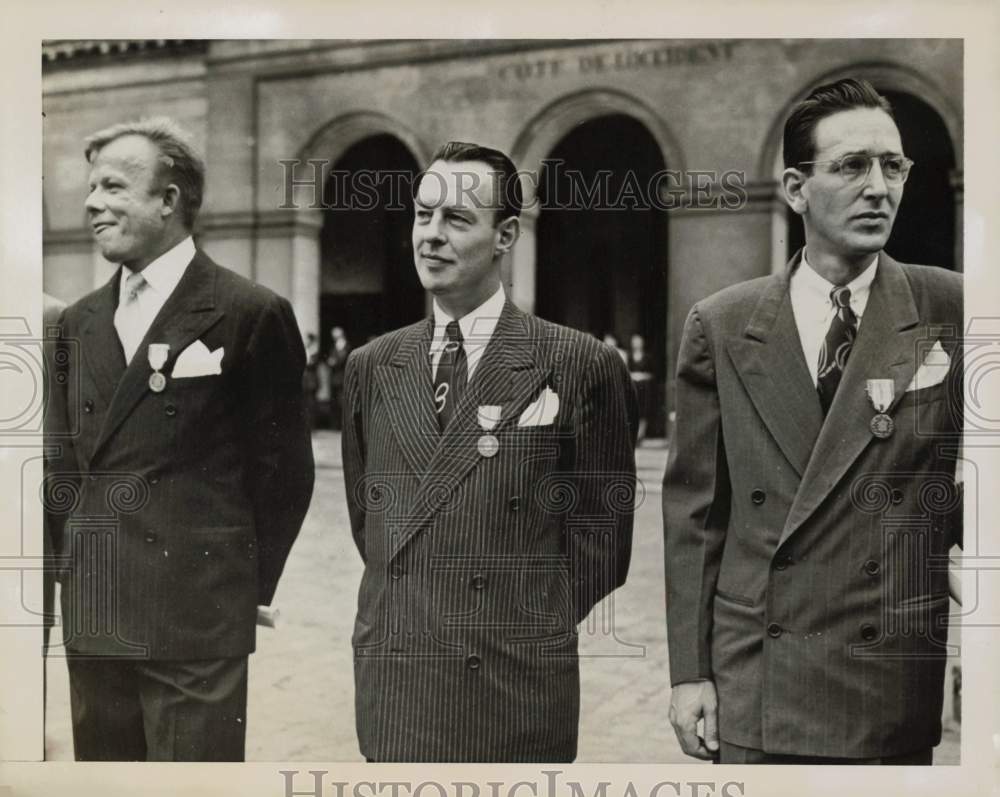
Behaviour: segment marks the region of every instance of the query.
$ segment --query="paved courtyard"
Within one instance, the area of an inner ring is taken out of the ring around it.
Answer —
[[[349,644],[362,568],[351,538],[345,505],[337,433],[319,431],[314,436],[318,484],[306,522],[289,560],[274,603],[280,612],[277,629],[259,629],[257,651],[250,659],[247,759],[254,761],[360,761],[354,726],[352,651]],[[581,627],[582,706],[578,762],[694,762],[682,754],[666,718],[669,702],[660,509],[660,488],[667,452],[659,441],[649,441],[637,452],[641,492],[637,511],[633,557],[628,583],[613,595],[613,604],[596,608],[588,622],[614,616],[614,637]],[[63,659],[50,659],[46,749],[49,760],[72,760],[67,677]],[[959,733],[946,699],[946,736],[935,752],[936,763],[958,763]]]

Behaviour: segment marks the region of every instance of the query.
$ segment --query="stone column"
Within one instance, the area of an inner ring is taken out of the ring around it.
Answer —
[[[278,210],[260,214],[257,227],[255,254],[255,280],[287,298],[292,304],[302,335],[310,331],[319,334],[319,235],[322,224],[321,214],[315,211]]]
[[[714,185],[709,195],[696,198],[689,193],[669,213],[668,253],[667,384],[668,409],[673,407],[673,385],[679,347],[687,314],[695,303],[730,285],[772,273],[778,246],[784,263],[783,242],[772,240],[772,216],[778,212],[776,182],[745,185],[738,202],[733,192],[720,194]]]
[[[199,219],[197,242],[215,261],[248,278],[254,278],[254,236],[255,154],[254,81],[252,74],[236,73],[229,74],[210,64],[206,80],[206,90],[208,114],[205,155],[206,161],[206,181],[204,202]]]

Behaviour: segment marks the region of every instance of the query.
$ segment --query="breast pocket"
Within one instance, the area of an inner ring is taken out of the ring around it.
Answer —
[[[950,382],[947,379],[938,384],[916,390],[907,391],[902,397],[897,405],[897,411],[911,407],[920,406],[937,402],[945,399],[948,395]]]
[[[184,392],[195,390],[201,390],[217,388],[222,384],[222,375],[216,374],[192,377],[174,377],[169,379],[167,390],[171,391]]]

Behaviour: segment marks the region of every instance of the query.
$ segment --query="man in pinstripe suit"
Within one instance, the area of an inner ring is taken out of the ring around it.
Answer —
[[[417,187],[413,242],[417,273],[433,299],[433,317],[380,338],[351,354],[346,370],[343,457],[352,533],[365,565],[354,632],[357,730],[362,754],[374,761],[570,761],[576,756],[579,708],[579,679],[576,627],[602,597],[624,582],[630,560],[635,468],[636,404],[628,373],[618,354],[589,336],[522,313],[506,299],[500,280],[501,261],[518,238],[522,191],[511,160],[494,149],[454,142],[441,147]]]
[[[887,101],[864,81],[844,80],[818,88],[792,112],[785,126],[783,187],[788,204],[803,218],[806,245],[783,273],[733,286],[695,305],[687,320],[677,368],[676,430],[664,484],[665,544],[672,699],[669,715],[685,753],[726,763],[798,763],[929,764],[940,737],[948,604],[946,563],[950,545],[960,540],[961,501],[953,480],[961,430],[962,281],[958,275],[938,268],[898,264],[884,252],[910,167]]]

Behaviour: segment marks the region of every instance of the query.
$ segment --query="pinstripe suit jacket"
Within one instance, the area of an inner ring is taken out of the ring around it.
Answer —
[[[855,345],[825,423],[804,358],[788,294],[788,279],[798,255],[785,273],[733,286],[694,306],[687,320],[677,371],[676,433],[664,482],[665,546],[671,681],[713,678],[718,688],[720,732],[725,741],[774,753],[843,757],[877,757],[914,751],[939,742],[948,601],[946,565],[949,547],[960,535],[961,501],[952,479],[961,426],[961,375],[962,283],[959,275],[939,269],[898,264],[883,253]],[[868,425],[875,412],[865,393],[866,379],[892,379],[894,433],[888,439],[875,439]],[[942,383],[907,391],[915,372],[935,340],[950,354],[950,372]]]
[[[347,495],[354,538],[365,564],[354,634],[357,723],[361,753],[377,761],[566,761],[575,758],[579,707],[576,625],[600,598],[624,582],[630,557],[634,495],[636,404],[627,369],[618,354],[589,336],[522,313],[508,302],[449,428],[441,435],[434,415],[429,350],[433,323],[428,320],[386,335],[351,354],[346,371],[343,449]],[[503,407],[494,434],[500,449],[492,458],[480,454],[477,408],[483,404]],[[551,425],[519,426],[519,415],[548,388],[558,396],[558,411]]]
[[[61,575],[64,636],[71,651],[163,659],[205,659],[245,655],[254,649],[256,605],[270,603],[285,561],[310,501],[314,464],[301,387],[305,353],[289,303],[271,292],[221,267],[198,251],[127,366],[113,322],[119,291],[120,269],[109,283],[70,306],[62,317],[56,415],[49,431],[62,450],[50,476],[48,504],[67,520],[55,546],[65,566]],[[178,354],[199,339],[212,351],[224,346],[221,375],[171,378]],[[170,353],[162,372],[168,376],[166,388],[158,394],[149,388],[148,344],[169,343]]]

